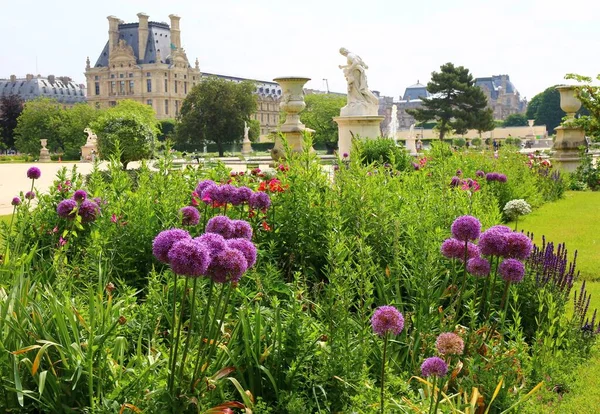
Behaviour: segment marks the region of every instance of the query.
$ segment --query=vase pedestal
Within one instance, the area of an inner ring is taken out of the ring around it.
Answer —
[[[585,133],[583,129],[577,128],[573,128],[562,126],[555,128],[556,134],[556,138],[553,147],[555,151],[551,161],[564,171],[571,172],[575,171],[581,162],[580,147],[586,146]]]
[[[338,141],[338,154],[350,154],[352,145],[352,138],[375,139],[381,135],[380,124],[384,117],[376,115],[360,115],[358,116],[344,116],[334,117],[333,119],[338,125],[338,130],[339,134]]]

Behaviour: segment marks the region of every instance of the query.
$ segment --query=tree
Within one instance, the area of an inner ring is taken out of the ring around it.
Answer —
[[[59,131],[60,126],[63,121],[63,110],[60,105],[56,100],[45,98],[40,98],[26,102],[22,112],[17,121],[17,126],[14,130],[15,138],[15,146],[21,152],[38,156],[41,148],[40,139],[47,139],[47,148],[52,152],[62,152],[63,144]]]
[[[80,103],[75,105],[71,109],[62,110],[61,123],[58,130],[62,143],[62,148],[64,155],[64,159],[69,160],[78,160],[80,155],[81,147],[86,144],[87,137],[83,130],[90,126],[103,112],[85,103]]]
[[[175,132],[176,123],[176,119],[165,119],[159,121],[159,127],[160,131],[158,135],[158,141],[164,141],[172,138]]]
[[[302,122],[309,128],[315,130],[313,141],[315,143],[337,143],[338,139],[338,125],[333,121],[333,117],[339,116],[341,108],[346,105],[346,97],[333,94],[312,94],[305,96],[306,107],[304,111],[300,114]]]
[[[249,135],[249,140],[252,142],[258,142],[258,141],[260,137],[260,124],[259,120],[251,119],[248,121],[248,125],[250,128],[248,135]]]
[[[183,102],[179,116],[176,131],[177,140],[180,144],[193,142],[199,144],[206,141],[213,142],[217,145],[219,156],[223,156],[225,149],[225,145],[242,141],[244,133],[244,121],[248,122],[252,113],[256,111],[257,105],[255,93],[255,86],[252,82],[246,81],[238,83],[232,82],[216,77],[211,77],[203,80],[191,90]]]
[[[527,126],[528,124],[528,119],[526,115],[524,114],[520,114],[516,113],[510,115],[504,120],[503,125],[504,127],[523,126]]]
[[[11,94],[0,98],[0,143],[7,149],[15,147],[15,140],[14,131],[17,125],[17,120],[23,110],[24,102],[18,95]]]
[[[433,72],[431,81],[427,85],[427,89],[433,96],[429,98],[423,98],[423,107],[406,111],[413,116],[419,122],[425,122],[436,119],[441,141],[448,132],[453,130],[458,134],[465,134],[469,128],[477,128],[481,131],[487,131],[493,120],[492,113],[487,107],[487,100],[481,89],[475,85],[473,77],[466,68],[460,66],[456,67],[451,63],[445,63],[441,68],[440,72]]]
[[[158,124],[154,112],[151,107],[131,100],[120,101],[117,106],[104,111],[92,125],[92,130],[97,134],[99,155],[103,159],[107,159],[116,154],[118,147],[120,154],[120,161],[125,171],[129,162],[149,158],[153,152],[156,137],[159,131]]]
[[[560,94],[556,88],[556,85],[548,88],[541,93],[535,96],[532,100],[532,104],[529,105],[527,112],[528,119],[534,119],[536,125],[545,125],[548,133],[553,133],[555,128],[560,125],[562,119],[566,114],[560,107]]]

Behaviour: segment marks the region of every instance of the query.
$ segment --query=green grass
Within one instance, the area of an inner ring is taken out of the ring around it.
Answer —
[[[527,216],[521,218],[518,224],[519,230],[523,229],[534,233],[534,242],[541,243],[541,236],[545,236],[547,241],[552,241],[556,244],[564,241],[571,257],[575,250],[578,250],[577,268],[581,273],[582,280],[600,280],[600,192],[567,192],[565,198],[559,201],[545,205]]]

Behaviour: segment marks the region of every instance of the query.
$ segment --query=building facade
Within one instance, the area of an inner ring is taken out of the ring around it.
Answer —
[[[525,113],[527,106],[527,100],[521,99],[520,94],[516,89],[510,79],[509,75],[495,75],[490,77],[476,78],[474,84],[482,89],[488,101],[488,107],[492,108],[494,119],[503,120],[512,114]]]
[[[27,74],[24,78],[17,78],[16,75],[11,75],[9,79],[0,79],[0,96],[16,95],[25,101],[33,100],[37,98],[44,97],[56,100],[64,108],[68,108],[78,103],[84,103],[86,100],[86,90],[84,85],[80,84],[75,84],[70,77],[63,76],[57,77],[51,74],[44,78],[40,75]]]

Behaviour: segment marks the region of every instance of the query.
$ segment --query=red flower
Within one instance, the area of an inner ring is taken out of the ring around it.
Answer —
[[[263,229],[266,231],[271,231],[271,228],[266,221],[263,221],[262,224]]]

